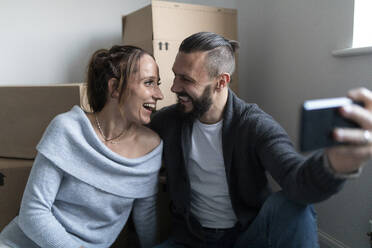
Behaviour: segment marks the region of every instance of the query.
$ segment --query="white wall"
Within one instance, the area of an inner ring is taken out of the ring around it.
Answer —
[[[359,86],[364,86],[372,88],[372,55],[343,58],[331,56],[331,52],[335,49],[348,47],[351,43],[352,35],[353,1],[347,0],[279,0],[238,0],[240,40],[242,44],[239,67],[241,80],[239,83],[241,95],[245,100],[258,103],[264,110],[274,116],[282,125],[297,144],[298,134],[299,112],[300,104],[305,100],[311,98],[333,97],[345,95],[348,89]],[[320,229],[335,239],[344,243],[347,247],[364,248],[370,247],[365,233],[369,230],[368,219],[372,219],[372,163],[365,168],[361,178],[347,182],[342,192],[322,203],[317,205]]]
[[[132,12],[150,3],[150,0],[66,0],[60,1],[38,0],[2,0],[0,4],[0,45],[2,49],[0,57],[0,85],[14,84],[51,83],[81,82],[85,80],[85,73],[87,64],[92,53],[99,48],[108,48],[115,44],[121,44],[121,16]],[[235,8],[235,1],[211,0],[206,1],[200,0],[191,1],[176,1],[232,8]]]
[[[60,83],[69,82],[80,82],[84,80],[86,66],[91,55],[97,48],[106,48],[121,42],[121,16],[148,4],[149,0],[130,1],[126,0],[112,0],[108,1],[94,0],[66,0],[62,1],[32,0],[27,1],[15,0],[2,0],[0,6],[0,46],[2,50],[0,58],[0,84]]]

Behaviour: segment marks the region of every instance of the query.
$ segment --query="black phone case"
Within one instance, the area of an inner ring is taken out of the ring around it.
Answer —
[[[339,113],[339,108],[342,106],[337,106],[333,107],[309,110],[305,109],[303,105],[301,112],[300,143],[300,150],[304,152],[326,147],[337,145],[341,143],[335,141],[332,136],[332,132],[334,128],[339,127],[345,127],[356,128],[360,126],[353,122],[342,117]],[[357,104],[361,105],[360,103]]]

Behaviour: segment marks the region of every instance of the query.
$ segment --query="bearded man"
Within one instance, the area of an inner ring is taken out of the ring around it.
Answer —
[[[235,52],[239,44],[214,33],[202,32],[186,38],[181,44],[173,66],[174,80],[171,90],[178,95],[178,104],[160,110],[153,116],[151,127],[160,135],[164,142],[163,161],[166,169],[167,181],[171,199],[172,225],[172,233],[168,240],[157,247],[245,247],[256,248],[260,247],[311,248],[318,247],[316,216],[311,204],[325,200],[339,191],[347,178],[358,174],[363,163],[371,157],[372,151],[370,142],[366,142],[365,133],[372,128],[372,93],[366,89],[357,89],[350,92],[349,96],[354,100],[363,101],[366,108],[354,105],[341,109],[342,115],[360,124],[363,128],[351,130],[339,129],[334,131],[336,141],[351,142],[350,146],[336,147],[320,150],[305,158],[295,150],[285,130],[269,115],[264,112],[255,104],[249,104],[240,99],[230,90],[228,86],[235,68]],[[283,189],[279,192],[271,193],[265,172],[270,173]]]

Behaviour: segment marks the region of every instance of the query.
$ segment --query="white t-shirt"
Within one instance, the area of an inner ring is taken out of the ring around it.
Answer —
[[[227,182],[222,147],[222,120],[214,124],[204,124],[197,120],[193,124],[191,148],[189,163],[187,167],[191,185],[191,212],[199,221],[203,227],[216,228],[232,228],[238,220],[232,208]]]

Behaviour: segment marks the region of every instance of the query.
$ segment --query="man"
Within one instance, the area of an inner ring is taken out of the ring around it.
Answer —
[[[172,233],[170,239],[158,247],[298,247],[318,248],[316,221],[311,203],[322,201],[339,191],[346,178],[354,176],[359,173],[362,163],[371,157],[370,133],[361,129],[351,130],[340,129],[335,131],[335,139],[344,142],[350,142],[356,145],[334,148],[318,151],[306,159],[296,152],[287,134],[274,119],[253,104],[247,104],[236,96],[228,87],[235,65],[234,53],[238,46],[237,42],[229,41],[215,33],[201,32],[186,38],[182,43],[173,66],[175,77],[171,90],[178,95],[178,104],[160,110],[153,118],[151,124],[153,129],[159,133],[164,142],[163,158],[167,173],[167,181],[172,202]],[[372,129],[372,114],[366,109],[353,105],[341,110],[343,115],[359,123],[365,129]],[[364,88],[350,92],[350,96],[356,100],[364,101],[366,108],[372,109],[372,93]],[[266,177],[265,170],[269,172],[282,187],[282,191],[271,194]]]

